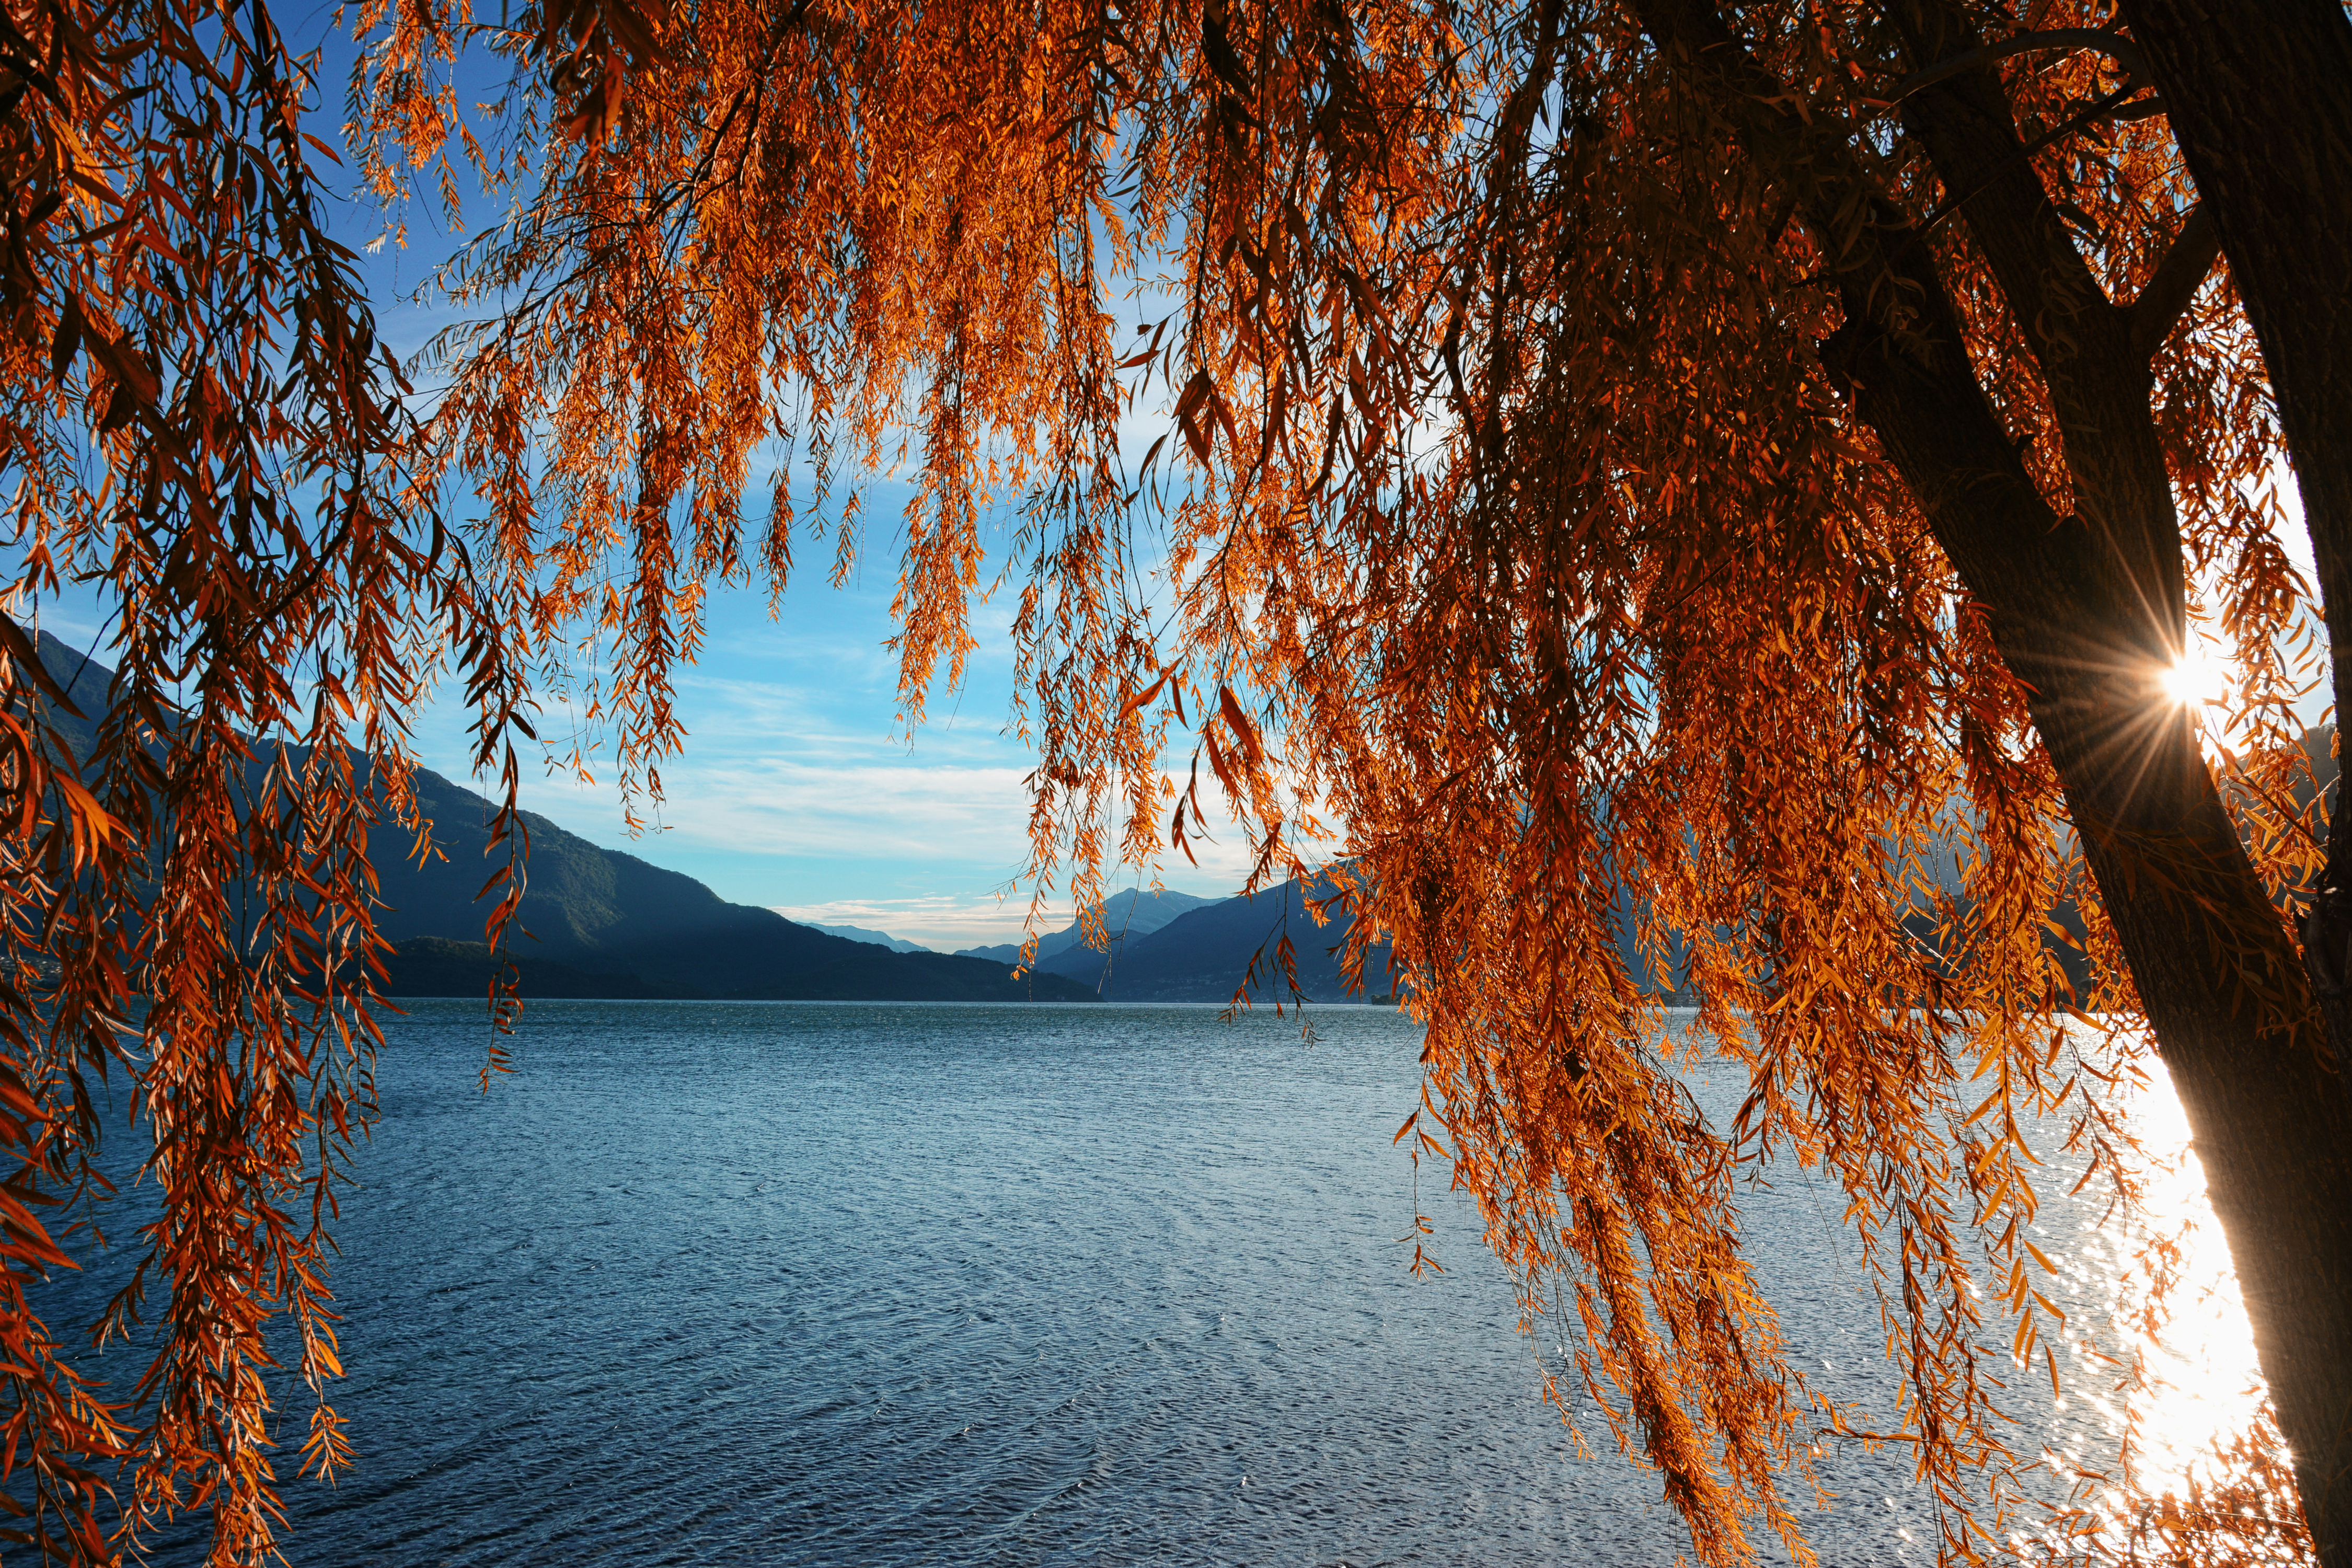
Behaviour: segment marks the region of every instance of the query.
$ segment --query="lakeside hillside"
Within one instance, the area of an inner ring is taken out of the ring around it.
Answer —
[[[809,921],[800,921],[812,929],[832,935],[884,947],[899,952],[921,952],[937,951],[916,942],[893,936],[887,932],[853,925],[835,924]],[[983,952],[976,956],[990,956]]]
[[[1307,893],[1289,881],[1250,896],[1213,901],[1198,900],[1148,933],[1129,933],[1106,952],[1072,940],[1048,954],[1041,940],[1037,971],[1083,983],[1107,1000],[1119,1002],[1230,1002],[1255,958],[1258,963],[1253,1001],[1269,1004],[1289,1000],[1290,993],[1276,959],[1277,944],[1288,936],[1298,988],[1310,1002],[1389,1001],[1388,946],[1381,943],[1367,957],[1363,994],[1349,990],[1335,953],[1346,933],[1337,923],[1320,927],[1305,907],[1307,898],[1326,899],[1334,889],[1327,879]]]
[[[762,908],[729,903],[694,879],[592,844],[537,813],[524,812],[530,845],[528,885],[509,942],[528,995],[788,1000],[1013,1002],[1094,1000],[1093,989],[1056,974],[1013,976],[1007,963],[929,952],[902,952],[821,932]],[[493,863],[486,858],[492,807],[487,798],[437,773],[420,770],[415,782],[421,809],[432,823],[436,853],[422,865],[410,858],[404,832],[379,827],[373,843],[383,907],[378,929],[395,944],[386,991],[391,995],[482,995],[495,963],[481,940],[488,907],[476,897]],[[53,637],[41,636],[42,661],[84,714],[102,712],[113,672]],[[58,728],[79,754],[87,755],[89,726],[59,712]]]
[[[518,916],[530,939],[514,942],[517,956],[604,978],[616,994],[757,1000],[1057,1001],[1091,999],[1091,991],[1056,976],[1013,977],[1009,964],[923,952],[905,952],[823,932],[762,908],[729,903],[694,879],[589,843],[542,816],[525,813],[531,837],[529,880]],[[392,966],[394,994],[477,994],[479,983],[444,992],[450,975],[488,974],[489,956],[479,942],[485,910],[472,899],[484,876],[491,805],[485,798],[437,774],[419,772],[416,791],[444,859],[421,868],[409,861],[381,868],[383,932],[400,946],[400,961]],[[425,938],[470,949],[417,946]]]
[[[1171,889],[1153,890],[1134,889],[1109,895],[1098,908],[1103,928],[1114,952],[1124,942],[1154,934],[1181,915],[1222,901]],[[1081,923],[1075,921],[1061,930],[1040,937],[1034,956],[1039,961],[1085,945]],[[1019,942],[959,950],[960,955],[992,959],[1009,963],[1019,962],[1023,944]]]

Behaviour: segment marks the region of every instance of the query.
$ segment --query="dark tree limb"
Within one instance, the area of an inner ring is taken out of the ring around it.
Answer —
[[[2123,64],[2131,80],[2143,83],[2149,78],[2144,58],[2132,40],[2108,28],[2063,28],[2019,34],[1997,42],[1973,47],[1904,79],[1898,85],[1894,101],[1898,103],[1914,93],[1956,75],[2024,53],[2049,50],[2096,49]]]
[[[2269,0],[2252,7],[2231,0],[2122,0],[2122,15],[2142,47],[2204,207],[2212,213],[2235,286],[2263,350],[2317,563],[2331,647],[2337,711],[2352,698],[2352,22],[2337,0]],[[2352,887],[2352,833],[2337,830],[2331,842],[2331,882]]]
[[[2122,13],[2147,59],[2203,206],[2211,212],[2234,284],[2263,351],[2318,569],[2337,714],[2352,696],[2352,23],[2339,0],[2122,0]],[[2293,1387],[2263,1362],[2296,1461],[2296,1473],[2321,1562],[2329,1568],[2352,1568],[2352,1378],[2340,1369],[2352,1349],[2320,1322],[2295,1352],[2299,1362],[2329,1363],[2322,1387]],[[2323,1089],[2335,1100],[2352,1099],[2352,995],[2345,985],[2352,946],[2352,816],[2339,809],[2331,822],[2328,862],[2301,923],[2305,962],[2326,1022],[2336,1069]],[[2290,1401],[2311,1406],[2301,1432],[2284,1421]],[[2299,1216],[2280,1215],[2275,1228],[2290,1234],[2302,1229]]]
[[[2187,309],[2221,252],[2221,231],[2209,207],[2200,202],[2192,211],[2146,287],[2129,308],[2131,342],[2134,353],[2144,362],[2154,354]]]
[[[2128,313],[2110,302],[2032,163],[1996,70],[1988,63],[1954,74],[1910,98],[1903,117],[1948,187],[1972,192],[1965,218],[2036,362],[2060,430],[2079,516],[2104,537],[2137,602],[2137,618],[2114,629],[2140,658],[2165,664],[2177,658],[2184,632],[2186,603],[2179,527],[2162,447],[2151,413],[2147,356],[2133,353]],[[1916,58],[1964,58],[1981,46],[1968,11],[1951,0],[1890,0],[1885,10]]]

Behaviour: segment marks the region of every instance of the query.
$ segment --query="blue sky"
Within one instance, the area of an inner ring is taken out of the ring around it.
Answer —
[[[876,928],[944,950],[1012,939],[1022,928],[1029,889],[1011,889],[1024,862],[1026,747],[1004,732],[1010,706],[1012,588],[978,612],[970,678],[961,693],[935,692],[930,722],[908,742],[897,722],[896,662],[887,648],[898,559],[890,530],[906,491],[887,482],[870,486],[866,515],[875,521],[857,578],[841,591],[825,584],[825,550],[802,550],[803,566],[773,620],[762,587],[721,590],[710,600],[708,642],[699,664],[679,674],[677,708],[689,736],[686,754],[662,769],[667,799],[652,831],[632,838],[608,769],[590,786],[550,770],[529,770],[524,803],[588,840],[696,877],[730,900],[776,908],[799,919]],[[450,243],[422,205],[407,211],[412,247],[366,256],[383,341],[405,356],[420,348],[446,317],[401,302]],[[1196,846],[1202,865],[1163,868],[1168,887],[1212,897],[1237,891],[1247,864],[1230,828],[1216,846]],[[416,735],[424,764],[457,779],[466,776],[465,713],[447,700],[424,715]],[[350,46],[331,41],[319,132],[334,142]],[[70,602],[44,605],[46,627],[86,642],[98,632],[96,609]],[[383,229],[382,210],[356,202],[341,212],[347,241],[359,247]],[[2299,515],[2286,530],[2289,551],[2309,570]],[[323,37],[327,11],[310,18],[313,39]],[[751,487],[754,507],[768,487],[761,476]],[[1068,920],[1061,904],[1047,929]]]
[[[1010,712],[1012,587],[975,615],[980,643],[962,691],[933,691],[929,722],[909,741],[898,721],[897,661],[887,648],[898,562],[893,523],[908,492],[886,479],[867,485],[868,537],[856,580],[836,591],[826,581],[831,548],[801,545],[801,564],[777,616],[770,618],[764,586],[719,590],[710,601],[707,645],[697,666],[679,674],[677,708],[689,737],[685,755],[661,769],[667,799],[655,829],[632,839],[608,769],[589,787],[551,771],[526,784],[526,803],[583,837],[698,878],[725,898],[823,922],[867,926],[944,950],[1010,940],[1021,932],[1030,889],[1011,888],[1025,861],[1027,747],[1004,732]],[[404,355],[416,351],[448,317],[400,303],[451,243],[425,203],[406,210],[411,247],[369,256],[383,340]],[[1167,872],[1167,886],[1211,897],[1237,891],[1248,864],[1229,833],[1224,843]],[[463,713],[447,709],[431,713],[417,733],[425,765],[457,778],[467,766]],[[327,118],[338,118],[348,43],[329,40]],[[383,231],[381,212],[359,203],[350,212],[355,246]],[[746,505],[760,509],[771,481],[759,475]],[[1048,930],[1070,918],[1059,905]]]
[[[707,646],[698,664],[679,673],[677,709],[690,737],[686,753],[661,769],[667,799],[652,830],[632,838],[609,767],[589,786],[552,769],[526,765],[524,804],[588,840],[696,877],[729,900],[777,908],[797,918],[876,928],[944,950],[1011,940],[1022,931],[1030,889],[1013,887],[1027,850],[1024,776],[1034,763],[1025,746],[1005,733],[1011,693],[1010,590],[977,613],[978,648],[963,690],[933,692],[930,721],[909,742],[897,721],[896,660],[887,648],[898,563],[893,525],[908,492],[884,480],[867,484],[866,551],[856,580],[840,591],[826,584],[831,547],[807,548],[777,618],[770,618],[764,586],[719,590],[709,601]],[[454,315],[404,301],[453,244],[436,209],[420,202],[404,210],[411,244],[364,248],[386,228],[385,214],[370,201],[342,201],[333,216],[340,236],[362,254],[383,342],[406,358]],[[310,129],[337,147],[352,46],[330,31],[331,11],[281,16],[297,47],[323,46],[326,56]],[[463,782],[468,761],[461,692],[450,691],[422,716],[415,735],[424,765]],[[1237,891],[1247,866],[1236,842],[1197,847],[1202,869],[1179,860],[1166,885],[1209,897]],[[38,606],[42,627],[86,647],[99,641],[103,610],[90,595],[69,593]],[[756,475],[746,501],[758,519],[770,480]],[[1056,904],[1049,931],[1070,919],[1066,903]],[[549,711],[541,734],[562,729],[561,714]]]
[[[632,839],[608,770],[591,786],[527,763],[523,803],[585,839],[696,877],[730,900],[781,909],[795,918],[880,929],[945,951],[1017,937],[1027,908],[1027,888],[996,896],[1021,871],[1026,846],[1024,775],[1034,763],[1026,745],[1005,733],[1011,693],[1010,592],[982,608],[974,626],[982,640],[962,692],[936,694],[929,722],[908,742],[896,721],[896,658],[887,649],[896,555],[878,542],[855,583],[835,591],[818,565],[795,579],[773,621],[761,589],[721,590],[711,601],[708,644],[699,663],[679,672],[677,708],[689,736],[685,755],[662,769],[667,798],[656,827]],[[463,781],[468,763],[462,692],[447,692],[423,715],[415,736],[424,765]],[[1179,860],[1165,885],[1210,897],[1236,892],[1247,868],[1234,834],[1216,846],[1196,845],[1201,870]],[[99,637],[100,615],[92,601],[49,599],[39,607],[42,627],[86,647]],[[551,709],[540,732],[553,739],[561,719]],[[877,486],[875,515],[896,510]],[[1069,918],[1060,905],[1049,930]]]
[[[1034,763],[1025,744],[1005,733],[1011,695],[1010,590],[981,610],[975,628],[982,640],[963,690],[935,694],[929,721],[908,742],[896,721],[896,657],[884,647],[896,578],[896,554],[878,540],[855,584],[835,591],[818,565],[796,576],[774,621],[761,590],[726,590],[714,598],[705,654],[679,677],[677,708],[689,736],[685,756],[662,770],[667,800],[659,828],[631,842],[609,776],[585,788],[562,776],[531,780],[526,802],[583,837],[698,878],[731,900],[779,908],[796,918],[875,928],[946,950],[1017,936],[1028,903],[1025,888],[1000,902],[996,893],[1021,872],[1026,847],[1025,774]],[[1202,855],[1203,871],[1168,872],[1167,885],[1212,897],[1236,891],[1246,868],[1234,843]],[[457,777],[466,765],[462,713],[441,710],[419,734],[426,765]],[[896,513],[887,494],[876,494],[875,515]]]
[[[709,602],[706,643],[696,665],[678,673],[676,709],[689,737],[685,753],[661,768],[666,801],[655,827],[633,839],[608,767],[588,786],[551,767],[527,784],[524,802],[583,837],[697,878],[732,901],[772,907],[795,919],[877,929],[945,951],[1019,938],[1031,889],[1013,885],[1027,857],[1025,775],[1035,763],[1027,745],[1009,734],[1013,660],[1010,627],[1020,585],[1016,582],[974,609],[975,649],[961,689],[933,689],[927,723],[909,739],[898,720],[897,657],[889,650],[907,485],[866,476],[864,509],[868,526],[854,579],[839,590],[829,585],[832,543],[798,538],[796,572],[772,618],[764,584],[716,589]],[[1194,847],[1202,864],[1163,868],[1165,886],[1213,898],[1238,891],[1249,867],[1234,832]],[[452,702],[428,714],[417,735],[425,765],[460,778],[467,763],[464,713]],[[394,303],[394,289],[380,289],[382,338],[404,356],[421,347],[446,317]],[[378,258],[379,274],[420,274],[429,240],[413,230],[408,257]],[[772,479],[755,474],[745,502],[756,528]],[[1011,519],[1000,517],[982,537],[999,547],[1010,541]],[[1067,923],[1073,912],[1060,902],[1044,930]],[[553,740],[560,716],[540,731]],[[1000,553],[982,572],[992,582]]]

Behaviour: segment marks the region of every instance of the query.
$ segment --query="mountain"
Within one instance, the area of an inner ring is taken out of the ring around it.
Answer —
[[[1104,901],[1104,923],[1112,940],[1109,952],[1087,947],[1076,923],[1040,939],[1032,979],[1045,1000],[1048,984],[1114,1002],[1230,1002],[1255,958],[1258,974],[1251,994],[1259,1001],[1286,1000],[1289,994],[1277,965],[1276,945],[1287,935],[1299,989],[1318,1002],[1386,1000],[1391,986],[1385,943],[1367,954],[1364,994],[1347,990],[1334,952],[1345,935],[1338,926],[1317,926],[1296,883],[1286,883],[1249,897],[1214,900],[1171,891],[1127,890]],[[693,966],[674,955],[635,963],[626,981],[649,987],[646,994],[676,994],[660,987],[697,984]],[[1017,943],[942,954],[903,955],[943,964],[971,963],[1009,965],[1020,955]],[[2051,936],[2044,939],[2080,995],[2088,994],[2090,976],[2082,952]],[[2305,740],[2322,787],[2332,785],[2336,773],[2327,731],[2315,729]],[[551,942],[544,952],[553,965],[581,965],[581,954],[603,938],[583,937]],[[536,863],[543,830],[580,843],[533,818],[534,877],[525,912],[536,931],[543,923],[530,915],[545,880]],[[1631,910],[1616,910],[1619,948],[1636,970]],[[707,889],[621,855],[604,858],[684,884],[716,905]],[[2079,942],[2083,935],[2080,917],[2068,899],[2053,912],[2053,919]],[[852,967],[821,984],[856,988],[869,972]],[[1915,935],[1932,943],[1933,927],[1915,919]],[[900,956],[864,945],[872,963]],[[1325,881],[1306,895],[1324,899],[1334,889]],[[572,983],[551,966],[550,986]],[[1940,862],[1934,872],[1948,884],[1954,873]],[[566,903],[566,920],[581,919]],[[810,931],[816,940],[838,941]]]
[[[934,951],[912,942],[894,937],[886,932],[847,925],[823,924],[814,922],[798,922],[808,925],[809,929],[853,941],[881,946],[898,952],[919,953]]]
[[[1262,1002],[1286,1001],[1291,993],[1277,963],[1277,944],[1287,935],[1299,989],[1311,1000],[1321,1002],[1388,1000],[1387,944],[1373,948],[1365,963],[1366,994],[1353,994],[1345,985],[1335,952],[1346,934],[1339,925],[1318,926],[1305,907],[1306,897],[1328,898],[1334,889],[1327,879],[1305,895],[1294,881],[1222,901],[1199,900],[1146,934],[1132,933],[1108,953],[1074,943],[1037,960],[1036,971],[1083,982],[1108,1000],[1121,1002],[1229,1002],[1256,958],[1258,977],[1252,997]]]
[[[1155,933],[1181,915],[1219,901],[1171,890],[1152,891],[1137,888],[1110,896],[1099,908],[1106,931],[1115,952],[1121,942]],[[1084,945],[1081,924],[1074,922],[1062,930],[1038,939],[1037,958],[1042,959]],[[1017,942],[959,950],[959,955],[980,957],[1011,963],[1019,959],[1023,944]]]
[[[80,717],[41,699],[44,716],[59,732],[77,759],[87,759],[95,742],[95,721],[105,710],[114,671],[49,632],[36,633],[37,647],[43,666]]]
[[[523,813],[530,847],[526,890],[508,939],[529,997],[534,979],[549,987],[540,994],[761,999],[1031,1002],[1093,1000],[1093,989],[1058,974],[1013,976],[1009,963],[924,952],[900,952],[799,925],[767,909],[728,903],[694,879],[592,844],[536,813]],[[490,802],[439,774],[419,769],[415,780],[420,810],[433,823],[434,855],[419,865],[402,829],[379,826],[372,841],[379,881],[378,930],[395,944],[386,993],[396,995],[481,994],[497,963],[481,940],[488,907],[476,900],[488,868]],[[43,663],[84,714],[101,714],[113,672],[46,634],[39,639]],[[58,712],[58,728],[79,755],[87,755],[90,727]]]
[[[414,937],[401,942],[385,963],[390,975],[383,993],[395,996],[485,996],[505,963],[485,944],[432,937]],[[525,1000],[582,998],[613,999],[668,998],[681,994],[645,981],[633,973],[609,969],[587,969],[528,955],[516,961],[520,993]]]
[[[1229,1002],[1257,956],[1256,998],[1272,1001],[1288,996],[1276,964],[1276,943],[1287,934],[1299,986],[1312,1001],[1368,1000],[1347,992],[1332,952],[1343,932],[1314,924],[1294,883],[1225,900],[1132,889],[1105,900],[1103,921],[1113,941],[1108,953],[1086,946],[1076,923],[1040,939],[1034,970],[1013,980],[1018,943],[940,954],[861,928],[802,926],[769,910],[727,903],[695,879],[590,844],[536,814],[524,813],[531,845],[530,879],[512,946],[528,995],[861,1000]],[[399,947],[389,965],[393,995],[481,994],[497,964],[480,941],[485,908],[473,900],[487,868],[488,801],[439,775],[421,771],[415,782],[440,857],[423,868],[405,858],[406,839],[396,828],[380,830],[381,928]],[[39,639],[44,664],[86,715],[101,713],[112,672],[47,634]],[[2336,778],[2327,731],[2305,737],[2323,788]],[[1367,991],[1381,998],[1389,985],[1385,945],[1367,956]],[[2081,953],[2048,938],[2080,994],[2090,979]],[[58,727],[86,754],[89,724],[58,713]],[[2068,900],[2053,915],[2079,942],[2080,919]],[[1630,918],[1619,916],[1620,943],[1631,961]],[[1915,935],[1932,943],[1932,927],[1915,920]]]
[[[530,838],[529,879],[511,946],[520,956],[607,977],[620,994],[738,999],[1003,1001],[1081,1000],[1091,993],[1057,976],[1013,977],[1009,964],[923,952],[902,952],[792,922],[771,910],[726,902],[698,881],[624,853],[603,850],[536,814],[524,814]],[[427,981],[441,984],[455,955],[438,948],[430,965],[410,948],[418,939],[440,939],[479,949],[483,909],[472,900],[488,863],[489,802],[438,775],[420,771],[416,791],[444,859],[421,868],[409,859],[381,867],[381,931],[401,947],[404,961],[393,973],[396,994]],[[490,955],[484,950],[463,955],[487,976]]]

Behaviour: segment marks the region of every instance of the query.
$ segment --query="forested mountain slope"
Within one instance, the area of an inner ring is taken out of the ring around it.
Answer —
[[[1143,936],[1130,935],[1108,952],[1073,943],[1037,960],[1037,971],[1082,982],[1109,1000],[1122,1002],[1228,1002],[1241,985],[1255,956],[1258,969],[1252,996],[1258,1002],[1287,1001],[1290,991],[1277,962],[1277,944],[1287,935],[1298,989],[1310,1000],[1323,1002],[1389,1000],[1387,945],[1375,948],[1365,965],[1365,995],[1349,992],[1335,955],[1346,934],[1338,923],[1318,927],[1297,884],[1286,882],[1254,895],[1199,904]],[[1312,889],[1312,898],[1327,898],[1334,890],[1327,879]]]
[[[541,994],[828,1000],[1052,1001],[1093,999],[1093,990],[1058,975],[1013,976],[1008,963],[927,952],[905,953],[816,931],[765,909],[730,903],[693,879],[591,844],[543,816],[525,812],[530,844],[527,889],[509,943],[522,970],[526,998],[539,981]],[[380,882],[379,930],[399,948],[390,963],[390,994],[481,994],[495,963],[481,937],[488,907],[476,897],[495,863],[487,858],[492,807],[482,796],[436,773],[420,770],[416,781],[420,806],[433,826],[433,854],[421,860],[408,855],[406,835],[397,827],[378,828],[374,854]],[[44,664],[84,713],[102,712],[112,671],[46,633],[39,641]],[[89,725],[59,711],[53,718],[77,752],[87,755]]]
[[[1138,941],[1157,931],[1181,915],[1221,900],[1165,889],[1155,891],[1133,888],[1109,896],[1100,904],[1101,921],[1114,952],[1123,942]],[[1081,923],[1075,921],[1062,930],[1039,937],[1035,956],[1040,961],[1085,945]],[[1023,945],[1018,942],[959,950],[961,955],[1018,962]]]
[[[815,931],[762,908],[729,903],[691,878],[589,843],[536,814],[525,814],[530,835],[529,880],[518,919],[528,938],[514,942],[519,955],[612,978],[620,994],[754,999],[1024,1001],[1086,999],[1092,993],[1053,975],[1014,979],[1005,963],[927,952],[903,952]],[[487,979],[489,955],[478,946],[485,910],[472,900],[488,871],[489,802],[437,774],[421,773],[417,789],[442,860],[382,867],[383,929],[403,950],[393,978],[396,993],[419,994],[429,979],[437,991],[450,964],[472,965]],[[461,954],[417,945],[426,937],[471,942],[478,950]]]
[[[1076,923],[1042,938],[1034,971],[1013,979],[1019,943],[946,953],[897,952],[791,921],[766,909],[728,903],[694,879],[592,844],[538,814],[525,813],[531,846],[530,878],[513,947],[527,995],[752,999],[1230,1002],[1257,958],[1256,999],[1286,999],[1276,946],[1287,934],[1299,988],[1311,1001],[1387,1000],[1391,986],[1385,944],[1367,960],[1364,995],[1347,990],[1334,952],[1344,934],[1337,926],[1317,927],[1295,883],[1218,901],[1173,891],[1126,890],[1105,900],[1109,952],[1087,947]],[[435,857],[425,865],[397,854],[405,840],[379,854],[383,931],[399,947],[390,964],[392,994],[480,994],[496,964],[481,940],[486,907],[474,898],[488,872],[489,802],[437,773],[419,772],[419,803],[434,825]],[[72,701],[89,714],[102,711],[110,670],[53,636],[41,635],[42,659]],[[2323,787],[2336,776],[2326,731],[2306,739]],[[89,724],[61,712],[57,723],[79,752],[88,749]],[[2053,942],[2080,993],[2089,979],[2079,952]],[[2079,921],[2069,903],[2055,917],[2079,939]],[[1627,922],[1620,920],[1621,942],[1632,959]],[[1932,930],[1922,921],[1916,934],[1932,942]]]

